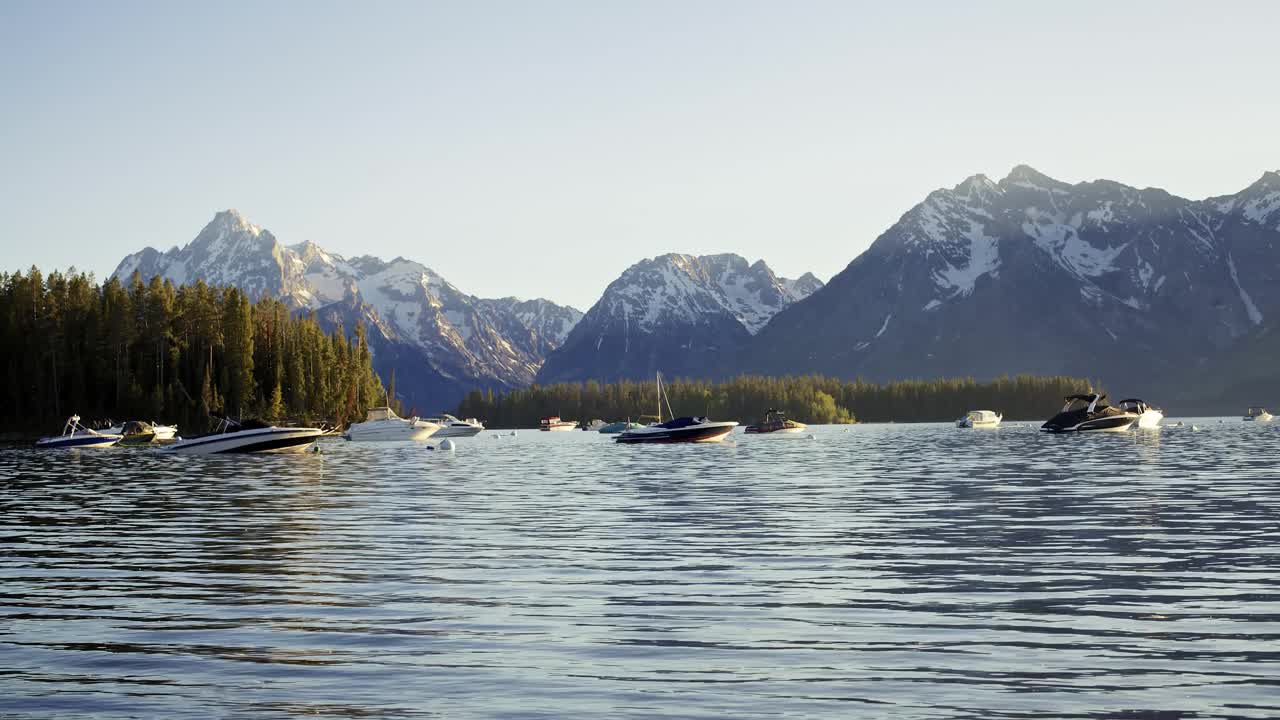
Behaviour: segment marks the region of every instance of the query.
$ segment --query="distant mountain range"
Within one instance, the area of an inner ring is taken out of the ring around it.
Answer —
[[[987,379],[1005,373],[1068,374],[1099,379],[1111,390],[1206,410],[1231,410],[1243,400],[1280,405],[1272,348],[1280,334],[1280,174],[1271,171],[1237,194],[1194,201],[1104,180],[1070,185],[1021,165],[997,183],[979,174],[929,194],[826,285],[809,273],[794,281],[776,276],[762,260],[752,264],[737,255],[666,255],[638,262],[616,279],[586,314],[546,300],[482,299],[466,294],[426,267],[406,259],[341,258],[309,242],[287,247],[234,211],[221,212],[189,245],[162,253],[150,248],[123,259],[115,274],[237,285],[256,297],[272,294],[299,309],[314,309],[326,325],[366,323],[379,373],[395,368],[401,395],[424,411],[450,406],[470,388],[517,388],[538,382],[651,377],[656,369],[673,376],[716,378],[744,371],[771,374],[821,373],[878,380],[966,375]]]
[[[1198,395],[1201,408],[1214,401],[1212,366],[1228,361],[1241,343],[1280,315],[1280,175],[1270,172],[1237,194],[1192,202],[1158,189],[1137,189],[1107,180],[1068,185],[1021,165],[997,183],[977,174],[951,189],[937,190],[908,212],[823,289],[777,314],[738,358],[736,369],[768,373],[818,372],[880,380],[957,375],[989,377],[1003,373],[1062,373],[1099,379],[1111,390],[1164,402]],[[1276,364],[1274,358],[1246,358],[1240,362]]]
[[[240,287],[254,299],[276,296],[298,311],[314,311],[325,328],[367,326],[376,369],[387,382],[394,369],[398,396],[424,413],[454,406],[468,390],[492,388],[496,391],[531,385],[549,356],[564,344],[581,347],[573,332],[583,318],[581,311],[543,299],[479,298],[461,291],[431,269],[402,257],[389,261],[369,256],[346,259],[309,241],[287,246],[234,210],[220,211],[190,243],[162,253],[150,247],[123,259],[112,275],[126,281],[135,271],[146,280],[159,275],[179,285],[196,281]],[[647,375],[659,367],[675,374],[699,374],[698,364],[682,360],[691,347],[672,333],[717,327],[737,346],[783,307],[822,286],[811,274],[794,281],[777,278],[762,261],[751,265],[738,255],[695,257],[670,255],[636,264],[611,285],[605,297],[638,313],[629,331],[623,326],[622,352],[609,376]],[[563,352],[559,373],[566,380],[594,376],[591,368],[600,356],[591,356],[580,373],[562,370],[577,354]],[[588,327],[599,328],[607,315],[598,302]],[[719,348],[706,337],[696,339],[713,353]],[[627,362],[626,357],[656,358],[647,364]]]
[[[562,343],[583,313],[547,300],[483,299],[464,293],[429,268],[403,258],[386,261],[370,256],[346,259],[309,242],[287,246],[234,210],[219,212],[190,244],[161,253],[150,248],[124,258],[113,275],[125,279],[137,270],[145,279],[158,275],[180,284],[202,279],[207,283],[239,286],[255,299],[265,296],[279,297],[296,309],[314,310],[328,330],[340,323],[350,332],[360,320],[368,327],[375,368],[387,380],[395,369],[398,394],[425,413],[452,407],[469,389],[489,387],[498,390],[530,385],[549,351]]]

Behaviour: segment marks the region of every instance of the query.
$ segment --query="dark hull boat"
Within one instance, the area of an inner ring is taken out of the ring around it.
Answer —
[[[731,433],[738,423],[734,422],[712,422],[703,417],[682,417],[667,422],[625,431],[616,437],[616,442],[629,444],[644,443],[664,444],[677,443],[701,443],[718,442]]]
[[[662,387],[661,375],[657,374],[658,402],[658,422],[647,426],[625,430],[615,438],[615,442],[626,444],[663,444],[686,443],[706,443],[719,442],[737,426],[738,422],[713,422],[704,417],[679,417],[666,422],[661,422],[663,404],[665,397]],[[672,415],[670,405],[668,399],[667,410]]]
[[[1069,396],[1061,412],[1042,425],[1041,430],[1046,432],[1057,433],[1086,432],[1125,432],[1139,420],[1138,414],[1107,405],[1105,395],[1091,394]]]

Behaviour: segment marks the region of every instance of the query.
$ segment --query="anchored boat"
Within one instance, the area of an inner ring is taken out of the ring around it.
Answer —
[[[409,419],[401,418],[389,407],[368,408],[366,420],[360,423],[353,423],[342,436],[345,440],[354,441],[421,441],[431,437],[440,430],[441,426],[433,422],[414,417]]]
[[[661,422],[663,404],[665,400],[668,412],[674,416],[662,387],[660,372],[657,376],[658,404],[658,423],[624,431],[615,438],[617,443],[632,444],[648,443],[652,444],[697,443],[719,442],[737,426],[738,422],[713,422],[704,417],[679,417],[666,422]]]
[[[1137,422],[1138,414],[1108,405],[1104,394],[1093,394],[1068,396],[1062,411],[1042,425],[1041,430],[1046,432],[1059,433],[1099,431],[1110,432],[1122,432],[1127,430]]]
[[[962,428],[994,428],[999,426],[1002,421],[1002,415],[993,411],[987,410],[975,410],[969,412],[963,417],[956,421],[956,426]]]
[[[807,429],[807,425],[787,418],[785,413],[774,409],[769,409],[763,420],[755,424],[747,426],[743,431],[747,434],[793,434],[802,432]]]
[[[599,434],[618,434],[630,430],[644,427],[642,424],[628,421],[621,421],[606,424],[598,429]]]
[[[167,451],[188,454],[271,453],[300,453],[308,449],[325,432],[317,428],[301,428],[279,427],[255,420],[238,422],[223,417],[214,433],[182,440],[168,447]]]
[[[91,430],[80,425],[80,416],[74,414],[66,422],[61,435],[41,438],[37,441],[36,446],[43,448],[99,448],[110,447],[119,443],[123,436],[119,434]]]
[[[1275,417],[1264,408],[1260,407],[1250,407],[1243,419],[1244,421],[1269,422]]]
[[[1131,398],[1119,401],[1116,406],[1122,410],[1136,414],[1138,418],[1136,425],[1139,429],[1158,428],[1164,416],[1162,411],[1140,399]]]
[[[563,420],[558,416],[551,416],[540,419],[540,430],[553,432],[570,431],[574,430],[577,426],[576,421]]]
[[[484,425],[474,418],[463,420],[446,413],[436,417],[426,418],[427,421],[439,425],[440,429],[435,433],[434,438],[459,437],[471,437],[480,433],[485,429]]]

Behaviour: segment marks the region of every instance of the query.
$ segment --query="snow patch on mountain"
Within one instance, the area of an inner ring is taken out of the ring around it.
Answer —
[[[1250,321],[1255,325],[1260,325],[1264,317],[1258,309],[1250,296],[1245,290],[1240,283],[1236,266],[1233,257],[1228,252],[1227,261],[1230,275],[1241,300],[1247,311]]]
[[[388,342],[405,343],[421,350],[432,363],[431,371],[443,377],[472,378],[502,385],[528,385],[549,352],[561,343],[583,313],[545,300],[483,299],[464,293],[426,266],[400,257],[387,261],[367,255],[348,260],[309,241],[285,247],[268,231],[252,223],[235,210],[220,212],[189,245],[162,253],[150,248],[124,258],[113,275],[125,280],[136,271],[146,279],[160,275],[180,285],[201,279],[210,284],[238,286],[255,299],[267,296],[277,297],[296,308],[317,310],[348,300],[360,315],[375,319],[372,324]]]
[[[821,282],[809,273],[795,280],[777,277],[761,260],[750,266],[741,256],[729,254],[702,256],[671,254],[636,263],[609,287],[597,307],[588,312],[621,319],[629,332],[633,322],[638,332],[651,332],[660,324],[695,324],[708,314],[728,313],[753,334],[766,324],[779,310],[821,288]]]
[[[998,276],[998,270],[1000,266],[999,247],[999,238],[985,233],[985,226],[969,219],[969,229],[960,235],[968,241],[967,262],[959,267],[945,260],[945,267],[940,267],[934,271],[935,280],[939,286],[953,289],[956,294],[969,294],[973,292],[977,281],[982,275]]]

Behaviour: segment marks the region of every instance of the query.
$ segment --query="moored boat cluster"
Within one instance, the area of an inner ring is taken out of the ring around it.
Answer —
[[[333,432],[323,428],[279,426],[255,420],[237,421],[222,417],[213,433],[187,438],[177,437],[177,426],[133,420],[99,429],[86,428],[77,414],[67,419],[61,434],[38,439],[38,448],[104,448],[119,445],[161,445],[166,452],[196,454],[251,453],[296,453],[311,449],[319,438]],[[608,423],[599,419],[580,425],[581,430],[616,436],[614,441],[624,444],[714,443],[723,440],[740,424],[733,421],[714,421],[702,416],[674,416],[659,373],[657,377],[657,420],[644,424],[628,420]],[[1128,398],[1112,406],[1104,393],[1069,395],[1062,409],[1039,428],[1048,433],[1114,432],[1160,427],[1164,412],[1138,398]],[[448,439],[477,436],[486,427],[473,417],[463,420],[445,413],[432,418],[402,418],[389,406],[369,408],[365,421],[351,424],[341,436],[346,440],[364,442],[442,440],[441,448],[453,449]],[[804,432],[809,426],[787,417],[785,412],[770,408],[759,422],[743,428],[746,435],[792,435]],[[972,410],[954,423],[961,428],[999,428],[1004,415],[991,410]],[[579,429],[578,423],[555,416],[542,418],[539,430],[549,432]],[[1250,407],[1242,420],[1259,423],[1271,422],[1275,417],[1261,406]],[[670,419],[662,421],[664,406]]]

